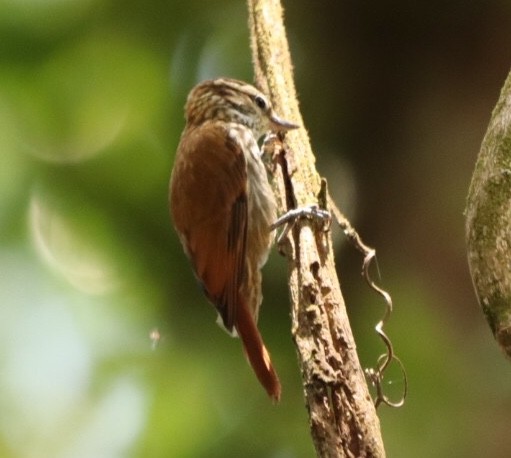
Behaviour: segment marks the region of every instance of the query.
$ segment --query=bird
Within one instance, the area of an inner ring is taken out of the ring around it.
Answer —
[[[253,85],[232,78],[218,78],[200,82],[189,93],[185,106],[185,125],[176,152],[169,185],[169,208],[174,227],[206,296],[217,310],[220,324],[232,335],[240,337],[247,358],[260,383],[273,401],[278,402],[281,396],[281,384],[257,326],[259,311],[262,301],[261,282],[261,269],[266,262],[274,237],[274,231],[271,227],[277,216],[277,206],[261,156],[258,140],[265,134],[271,132],[286,132],[299,126],[277,116],[268,98]]]

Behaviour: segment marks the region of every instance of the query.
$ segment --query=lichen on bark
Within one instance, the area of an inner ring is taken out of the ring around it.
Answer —
[[[492,116],[479,153],[469,190],[465,214],[466,218],[466,235],[469,267],[477,297],[495,338],[505,353],[511,358],[511,72],[507,78]]]

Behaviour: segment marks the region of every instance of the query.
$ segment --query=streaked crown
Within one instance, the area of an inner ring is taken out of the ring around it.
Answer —
[[[257,139],[270,129],[277,130],[286,130],[298,127],[279,118],[274,114],[271,104],[265,95],[251,85],[239,80],[224,78],[220,78],[212,80],[207,80],[195,86],[189,94],[185,108],[187,126],[197,126],[209,120],[217,120],[241,124],[251,129]]]

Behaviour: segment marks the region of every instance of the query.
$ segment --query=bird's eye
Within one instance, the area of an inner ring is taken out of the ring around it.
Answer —
[[[264,97],[257,95],[254,100],[256,105],[262,110],[266,110],[267,108],[267,103]]]

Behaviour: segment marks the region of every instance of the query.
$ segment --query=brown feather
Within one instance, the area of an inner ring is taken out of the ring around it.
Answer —
[[[241,298],[238,304],[236,322],[235,326],[242,341],[246,355],[258,379],[267,392],[270,397],[276,402],[280,401],[281,391],[281,387],[279,379],[273,367],[269,353],[264,344],[253,317],[248,308],[245,300]]]
[[[228,140],[227,133],[220,123],[208,123],[189,132],[184,143],[180,145],[179,151],[186,151],[186,157],[178,155],[174,167],[171,182],[170,206],[175,226],[187,253],[191,260],[196,274],[203,285],[206,294],[216,307],[227,330],[232,331],[235,320],[237,296],[244,276],[247,222],[247,184],[245,159],[239,146]]]

